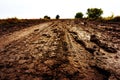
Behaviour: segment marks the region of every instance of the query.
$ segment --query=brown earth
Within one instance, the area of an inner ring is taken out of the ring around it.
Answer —
[[[88,22],[80,20],[60,20],[56,21],[53,21],[26,28],[12,33],[8,35],[4,35],[0,37],[0,80],[120,80],[120,28],[119,24],[115,23],[104,23],[89,21]]]
[[[14,32],[14,31],[18,31],[25,28],[38,24],[46,22],[53,21],[51,18],[51,20],[41,19],[21,19],[13,18],[10,18],[6,19],[0,19],[0,36],[7,34],[9,35],[10,34]]]

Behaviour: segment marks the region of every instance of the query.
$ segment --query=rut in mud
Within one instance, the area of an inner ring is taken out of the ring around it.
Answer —
[[[43,26],[42,28],[40,24],[29,33],[19,38],[6,42],[6,44],[2,45],[0,46],[2,46],[0,50],[0,79],[3,80],[27,80],[25,79],[32,80],[119,80],[120,78],[120,48],[119,50],[120,42],[119,35],[117,35],[119,32],[109,31],[104,32],[104,30],[109,30],[108,27],[97,25],[98,28],[96,28],[96,25],[84,22],[85,21],[67,20],[57,20],[59,21],[55,21],[44,24],[44,28]],[[115,34],[113,39],[113,37],[112,33],[116,34],[116,37]],[[120,27],[118,27],[117,30],[120,30]],[[111,34],[109,35],[107,34],[111,32]],[[114,39],[115,38],[116,38],[116,43]],[[2,40],[5,38],[1,39]],[[3,42],[5,41],[0,41]]]

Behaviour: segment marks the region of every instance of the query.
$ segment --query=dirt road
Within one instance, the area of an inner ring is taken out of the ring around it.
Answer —
[[[120,51],[119,47],[120,43],[119,35],[117,35],[120,32],[117,32],[111,31],[111,35],[108,35],[108,31],[104,32],[104,30],[109,26],[101,26],[100,24],[96,25],[92,23],[87,23],[83,21],[69,20],[60,20],[58,21],[54,21],[47,23],[45,23],[34,26],[15,32],[10,35],[5,35],[0,38],[0,80],[119,80],[120,78]],[[116,33],[116,37],[115,35],[116,41],[113,40],[112,32]],[[120,28],[117,28],[117,30],[120,30]],[[95,27],[97,26],[98,28]]]
[[[37,30],[42,30],[46,28],[47,27],[49,27],[47,26],[51,24],[49,23],[45,24],[47,23],[43,24],[45,23],[38,25],[37,25],[27,28],[24,29],[19,31],[15,31],[15,32],[7,35],[7,34],[0,37],[0,41],[1,45],[0,43],[0,49],[6,45],[8,45],[10,43],[19,39],[32,33]]]

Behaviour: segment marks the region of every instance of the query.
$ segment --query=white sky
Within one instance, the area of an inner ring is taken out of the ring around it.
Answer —
[[[120,0],[0,0],[0,18],[9,18],[13,17],[22,18],[42,18],[46,15],[50,16],[51,18],[55,18],[56,15],[59,14],[61,18],[74,18],[75,14],[78,12],[83,12],[83,14],[86,14],[87,9],[90,8],[101,8],[104,12],[103,16],[108,16],[112,15],[113,12],[115,16],[120,15]]]

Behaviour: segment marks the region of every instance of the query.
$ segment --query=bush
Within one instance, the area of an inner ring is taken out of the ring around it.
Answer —
[[[88,7],[87,11],[86,15],[87,14],[89,19],[95,19],[100,18],[103,13],[103,10],[102,9],[94,8],[89,8]]]
[[[120,20],[120,16],[117,16],[113,18],[112,21],[119,22]]]
[[[78,12],[77,14],[76,12],[75,18],[83,18],[83,13],[82,12]]]
[[[56,19],[59,19],[61,17],[58,15],[56,15]]]
[[[44,15],[44,19],[50,19],[50,17],[46,15],[45,17]]]

